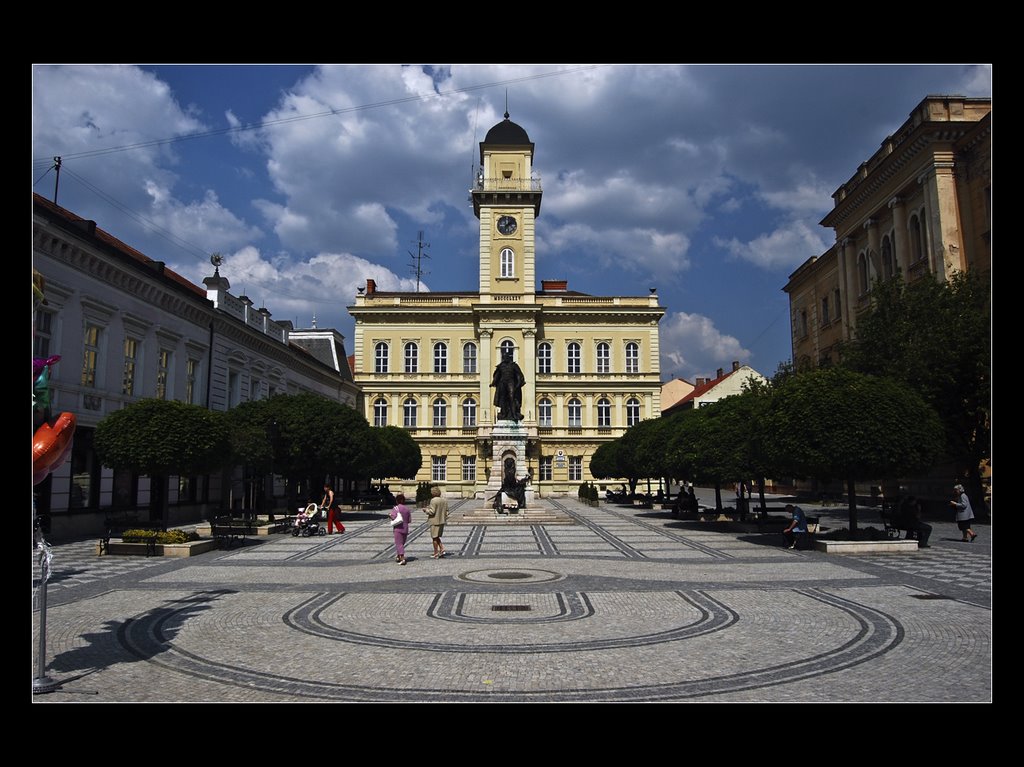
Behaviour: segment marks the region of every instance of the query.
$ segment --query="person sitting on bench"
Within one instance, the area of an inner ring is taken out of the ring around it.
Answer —
[[[799,536],[807,534],[807,523],[805,514],[800,507],[788,503],[785,507],[786,512],[791,514],[792,518],[789,524],[782,532],[785,542],[786,548],[791,549],[797,548],[796,547]]]

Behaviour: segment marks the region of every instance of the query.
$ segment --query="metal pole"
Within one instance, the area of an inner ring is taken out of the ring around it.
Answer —
[[[61,688],[61,683],[54,680],[45,674],[46,660],[47,589],[47,583],[50,576],[50,563],[52,556],[49,544],[45,541],[40,525],[40,521],[37,517],[34,522],[34,529],[36,540],[36,547],[40,552],[40,566],[41,570],[39,592],[40,615],[39,620],[39,641],[37,653],[37,665],[36,676],[33,681],[33,694],[47,693]]]

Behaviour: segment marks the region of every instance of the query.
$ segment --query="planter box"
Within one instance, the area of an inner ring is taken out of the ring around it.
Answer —
[[[178,544],[155,544],[156,556],[177,557],[189,557],[208,552],[216,549],[216,540],[201,540]],[[146,556],[147,550],[147,543],[125,543],[121,541],[112,539],[108,545],[108,555],[125,555]],[[100,544],[96,543],[96,554],[100,555]]]
[[[832,554],[896,553],[916,553],[919,549],[916,540],[902,540],[857,541],[814,540],[814,550]]]
[[[242,526],[224,527],[218,526],[218,531],[229,532],[232,534],[250,536],[267,536],[275,533],[286,532],[292,528],[292,522],[281,521],[270,525],[252,526],[240,527]],[[203,537],[213,537],[213,531],[210,524],[196,526],[196,533]]]

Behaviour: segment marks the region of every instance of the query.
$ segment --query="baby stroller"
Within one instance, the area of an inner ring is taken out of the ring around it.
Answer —
[[[319,507],[314,503],[310,503],[309,505],[300,511],[296,517],[292,530],[293,537],[325,536],[327,531],[321,523],[323,518],[323,509]]]

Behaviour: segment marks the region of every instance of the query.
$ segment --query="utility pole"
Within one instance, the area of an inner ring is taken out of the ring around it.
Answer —
[[[57,203],[57,199],[59,187],[59,178],[62,161],[61,156],[56,156],[53,158],[54,162],[54,166],[56,174],[54,197],[53,201],[56,206]]]
[[[410,264],[410,267],[413,268],[416,276],[416,292],[419,293],[421,276],[425,274],[422,268],[422,258],[431,258],[423,249],[429,248],[431,244],[423,242],[424,233],[421,229],[418,233],[418,240],[416,241],[417,249],[416,255],[409,251],[409,255],[414,259],[414,263]]]

